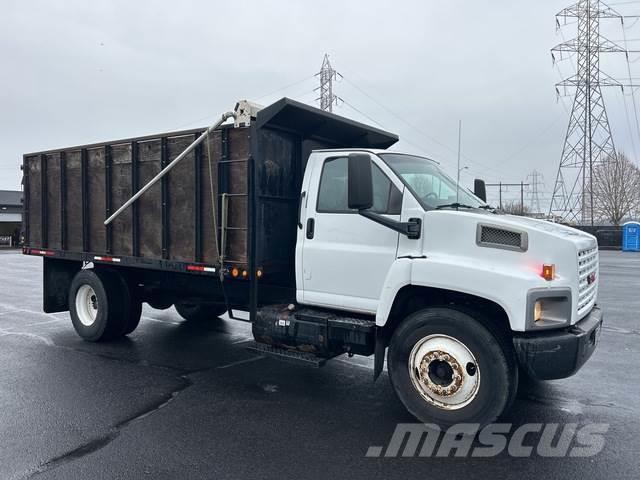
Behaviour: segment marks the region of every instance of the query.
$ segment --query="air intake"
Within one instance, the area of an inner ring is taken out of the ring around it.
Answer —
[[[528,241],[526,232],[517,231],[498,226],[478,224],[477,230],[476,241],[479,246],[493,248],[497,248],[525,252],[528,247]]]

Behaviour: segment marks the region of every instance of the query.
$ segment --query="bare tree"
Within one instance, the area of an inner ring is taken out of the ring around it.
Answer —
[[[526,216],[531,214],[531,209],[526,205],[521,204],[520,200],[513,200],[511,201],[506,201],[502,203],[501,211],[508,214]]]
[[[640,210],[640,170],[624,153],[616,153],[600,164],[594,166],[592,175],[593,195],[593,216],[601,222],[608,222],[618,226],[624,218]],[[591,191],[588,187],[585,195],[590,195]]]

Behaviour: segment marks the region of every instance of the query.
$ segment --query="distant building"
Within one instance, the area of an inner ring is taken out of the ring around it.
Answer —
[[[11,237],[10,244],[17,245],[19,240],[23,211],[23,193],[19,191],[0,190],[0,245],[8,245],[7,237]]]

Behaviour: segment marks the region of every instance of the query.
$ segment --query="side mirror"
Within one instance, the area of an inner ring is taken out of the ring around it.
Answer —
[[[371,160],[369,155],[355,153],[348,156],[348,205],[349,209],[362,210],[366,210],[372,207],[373,203],[373,194],[372,173]]]
[[[486,186],[484,180],[480,179],[475,179],[474,182],[474,195],[481,199],[482,201],[486,202]]]

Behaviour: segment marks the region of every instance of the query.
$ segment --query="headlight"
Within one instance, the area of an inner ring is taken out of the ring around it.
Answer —
[[[542,304],[540,300],[539,300],[535,302],[534,307],[534,322],[538,322],[542,317]]]
[[[568,326],[571,320],[571,291],[567,288],[559,289],[536,289],[529,292],[527,302],[527,329],[535,329],[558,328]]]

